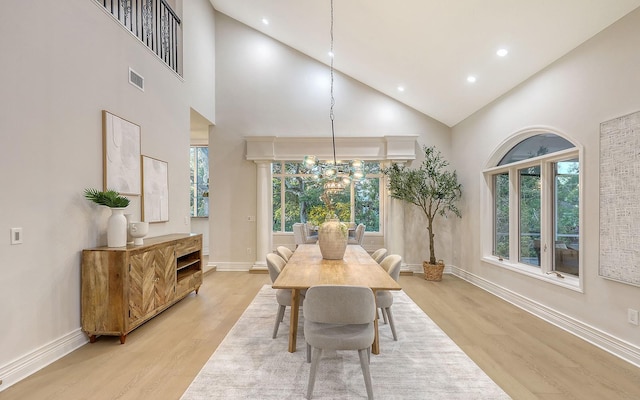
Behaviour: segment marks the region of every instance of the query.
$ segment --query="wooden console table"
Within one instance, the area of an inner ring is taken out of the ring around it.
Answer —
[[[171,234],[162,236],[144,239],[144,244],[139,246],[130,245],[116,248],[102,247],[83,250],[81,272],[81,310],[82,328],[89,336],[90,342],[94,342],[97,335],[113,335],[120,336],[120,342],[124,344],[128,333],[188,295],[192,291],[197,292],[202,283],[202,234]]]

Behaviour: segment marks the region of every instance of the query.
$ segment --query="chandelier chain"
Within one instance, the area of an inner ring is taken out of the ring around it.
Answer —
[[[337,169],[336,151],[335,138],[334,115],[335,98],[334,97],[334,4],[333,0],[331,0],[330,29],[330,110],[329,117],[330,115],[332,137],[333,157],[334,165]]]

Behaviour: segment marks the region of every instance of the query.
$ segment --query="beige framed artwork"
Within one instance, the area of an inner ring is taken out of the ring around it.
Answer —
[[[142,209],[143,221],[152,223],[155,222],[165,222],[169,220],[168,211],[169,213],[168,200],[168,163],[145,155],[141,156],[143,196]]]
[[[140,126],[119,117],[103,109],[102,113],[103,131],[103,182],[104,190],[114,189],[121,194],[130,195],[141,195],[141,170],[140,172],[141,134]]]

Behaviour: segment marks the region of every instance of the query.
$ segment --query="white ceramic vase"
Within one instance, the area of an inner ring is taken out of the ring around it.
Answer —
[[[107,247],[124,247],[127,243],[127,220],[124,214],[125,208],[111,208],[112,214],[109,218],[107,229]]]
[[[149,226],[149,222],[131,222],[128,226],[129,235],[134,239],[134,245],[138,246],[144,244],[143,238],[148,234]]]
[[[331,219],[321,224],[318,231],[318,242],[323,259],[336,260],[343,259],[346,250],[348,238],[348,230],[346,224],[342,223],[337,219]]]

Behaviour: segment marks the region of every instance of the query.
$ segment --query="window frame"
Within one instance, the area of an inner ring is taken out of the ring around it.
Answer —
[[[565,135],[553,130],[545,129],[532,129],[515,134],[495,151],[482,174],[481,197],[481,261],[579,292],[583,292],[584,269],[583,252],[578,253],[579,276],[562,273],[558,274],[554,269],[554,247],[548,244],[554,242],[554,223],[552,219],[555,214],[554,193],[554,164],[560,161],[577,159],[579,164],[579,187],[578,191],[579,229],[578,237],[579,243],[584,243],[583,233],[584,221],[584,197],[583,193],[584,173],[583,148]],[[540,221],[540,233],[541,243],[540,266],[532,266],[518,261],[520,256],[520,197],[518,170],[532,166],[539,166],[541,178]],[[495,226],[495,197],[494,176],[507,172],[509,177],[509,258],[503,258],[494,254]],[[498,166],[495,166],[507,152],[527,138],[543,133],[550,133],[566,139],[575,147]]]

